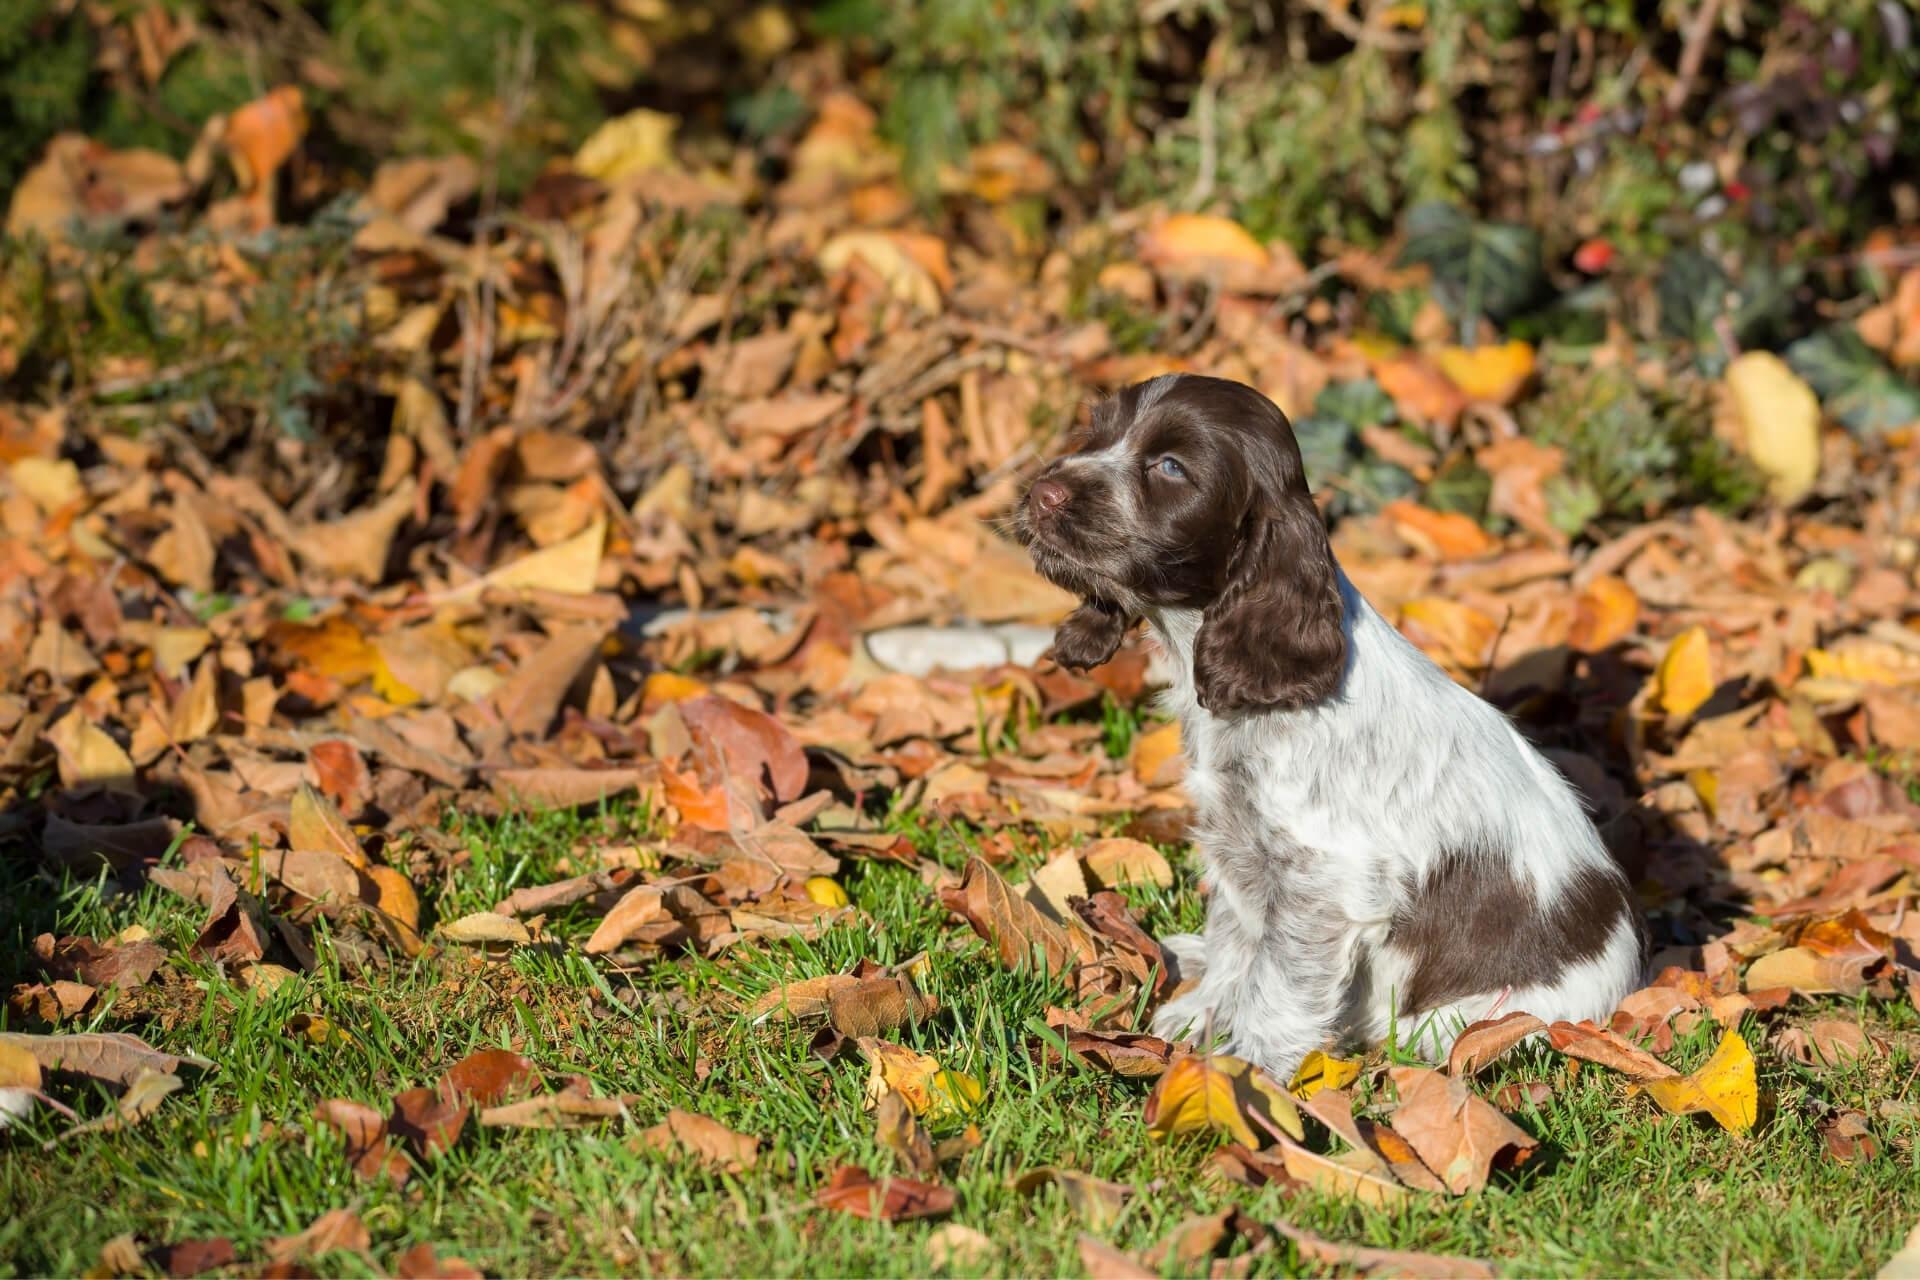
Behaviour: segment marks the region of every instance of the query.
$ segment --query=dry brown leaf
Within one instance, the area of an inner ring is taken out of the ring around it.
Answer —
[[[0,1031],[0,1046],[11,1046],[29,1052],[45,1071],[78,1074],[114,1085],[128,1085],[145,1070],[165,1074],[175,1073],[183,1065],[209,1070],[214,1063],[191,1055],[175,1055],[156,1050],[135,1036],[124,1033],[91,1032],[66,1035],[34,1035]]]
[[[678,1151],[720,1171],[737,1174],[753,1167],[757,1161],[760,1139],[733,1131],[708,1117],[675,1108],[670,1110],[665,1121],[642,1132],[638,1139],[642,1145],[655,1151]]]
[[[490,912],[476,912],[440,925],[438,932],[449,941],[468,944],[501,944],[528,945],[532,940],[526,926],[513,918]]]
[[[1491,1263],[1465,1257],[1373,1248],[1367,1246],[1338,1244],[1282,1221],[1271,1223],[1272,1228],[1294,1243],[1304,1259],[1331,1267],[1341,1274],[1378,1275],[1417,1278],[1421,1280],[1491,1280],[1496,1273]]]
[[[1546,1030],[1546,1024],[1531,1014],[1515,1011],[1495,1020],[1483,1020],[1465,1028],[1455,1042],[1449,1054],[1447,1072],[1456,1077],[1471,1076],[1497,1059],[1530,1035]]]
[[[815,1195],[816,1202],[823,1207],[859,1217],[892,1222],[945,1216],[956,1204],[956,1195],[951,1189],[904,1178],[887,1178],[876,1181],[861,1168],[843,1164]]]
[[[1042,915],[983,860],[975,856],[966,863],[959,886],[940,890],[942,903],[949,910],[965,918],[978,934],[993,945],[1004,967],[1017,971],[1036,966],[1051,975],[1062,976],[1094,958],[1091,942],[1076,923],[1058,924]]]
[[[661,889],[642,884],[625,893],[602,920],[584,945],[583,950],[591,955],[605,954],[621,947],[642,927],[664,915],[665,909]]]
[[[471,1052],[449,1069],[444,1078],[445,1085],[456,1095],[467,1099],[484,1108],[495,1107],[516,1092],[538,1087],[543,1079],[536,1065],[521,1054],[506,1049],[490,1048]]]
[[[1135,1190],[1132,1186],[1108,1181],[1083,1172],[1050,1166],[1025,1171],[1013,1180],[1014,1189],[1025,1195],[1032,1195],[1048,1185],[1057,1187],[1070,1208],[1083,1224],[1093,1230],[1107,1230],[1118,1220]]]
[[[1496,1161],[1506,1168],[1524,1162],[1538,1142],[1472,1092],[1461,1079],[1419,1067],[1398,1067],[1390,1073],[1401,1100],[1392,1116],[1394,1130],[1412,1146],[1424,1164],[1439,1176],[1455,1195],[1484,1187]]]
[[[1570,1056],[1594,1062],[1620,1072],[1639,1082],[1675,1077],[1679,1074],[1660,1060],[1629,1044],[1613,1032],[1588,1022],[1573,1023],[1561,1021],[1548,1027],[1549,1040],[1555,1049]]]
[[[1152,846],[1142,841],[1121,837],[1094,840],[1079,851],[1079,858],[1089,877],[1101,888],[1114,888],[1130,884],[1144,884],[1164,888],[1171,887],[1174,881],[1173,871],[1165,856]]]
[[[366,1254],[371,1245],[371,1234],[356,1213],[350,1210],[336,1209],[321,1214],[304,1230],[296,1235],[269,1239],[266,1245],[268,1256],[278,1262],[320,1257],[335,1250]]]

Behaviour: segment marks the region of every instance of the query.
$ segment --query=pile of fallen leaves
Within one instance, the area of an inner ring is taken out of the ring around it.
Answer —
[[[344,368],[382,413],[296,438],[172,388],[188,373],[134,353],[87,360],[0,403],[0,834],[43,894],[72,877],[162,887],[205,910],[194,940],[39,935],[19,960],[0,1043],[0,1116],[64,1105],[97,1081],[119,1101],[75,1132],[137,1124],[211,1065],[77,1025],[160,1023],[325,966],[356,974],[407,961],[509,981],[495,961],[519,948],[576,949],[612,974],[858,922],[839,877],[854,859],[901,862],[1006,967],[1046,973],[1063,993],[1032,1049],[1154,1084],[1139,1123],[1231,1141],[1194,1166],[1246,1184],[1306,1185],[1375,1202],[1468,1193],[1534,1146],[1505,1115],[1561,1086],[1549,1078],[1482,1098],[1473,1071],[1529,1035],[1619,1075],[1654,1106],[1744,1132],[1764,1121],[1755,1052],[1820,1066],[1884,1051],[1854,1023],[1797,1017],[1803,996],[1920,1000],[1920,850],[1910,772],[1920,744],[1920,433],[1844,431],[1802,377],[1766,352],[1741,353],[1714,384],[1722,429],[1770,483],[1771,500],[1744,520],[1693,507],[1570,532],[1551,507],[1568,458],[1515,426],[1545,354],[1423,306],[1405,343],[1356,328],[1365,298],[1427,279],[1382,257],[1347,252],[1310,269],[1222,218],[1141,210],[1045,239],[1009,210],[1051,176],[1016,145],[981,148],[940,224],[921,221],[859,100],[829,93],[780,182],[682,163],[659,122],[619,120],[533,186],[518,217],[470,216],[482,176],[465,160],[417,158],[384,165],[359,197],[343,280],[303,304],[346,309],[360,338]],[[1174,368],[1241,377],[1303,416],[1331,389],[1366,384],[1392,410],[1362,432],[1373,454],[1425,481],[1464,457],[1490,477],[1489,523],[1405,496],[1342,517],[1335,549],[1368,598],[1455,677],[1509,710],[1583,792],[1654,922],[1657,978],[1602,1025],[1540,1025],[1521,1011],[1463,1034],[1445,1072],[1317,1059],[1294,1082],[1158,1041],[1139,1027],[1181,978],[1128,905],[1127,886],[1173,884],[1185,823],[1177,726],[1146,721],[1128,741],[1109,722],[1140,715],[1162,675],[1138,646],[1084,678],[1039,661],[1051,625],[1071,606],[994,527],[1087,392]],[[187,165],[62,138],[13,197],[8,226],[51,236],[50,261],[84,267],[72,220],[131,228],[144,255],[195,264],[151,298],[160,315],[256,315],[277,187],[303,136],[299,93],[283,89],[226,119]],[[745,1013],[811,1028],[821,1057],[864,1059],[876,1131],[912,1177],[840,1169],[817,1194],[824,1208],[886,1218],[938,1217],[956,1205],[942,1172],[978,1146],[979,1083],[887,1038],[939,1012],[910,961],[767,989]],[[317,1099],[313,1140],[330,1131],[359,1176],[400,1180],[477,1125],[600,1125],[632,1107],[549,1064],[481,1055],[377,1108]],[[469,914],[437,914],[438,889],[472,854],[448,819],[618,799],[647,821],[570,851],[564,875]],[[1229,1215],[1189,1223],[1140,1264],[1086,1243],[1089,1269],[1197,1263],[1243,1239],[1364,1272],[1419,1262]],[[1124,352],[1103,320],[1076,318],[1070,278],[1091,261],[1103,291],[1185,324],[1156,351]],[[759,1141],[677,1111],[638,1139],[723,1170],[753,1164]],[[1910,367],[1920,326],[1920,268],[1857,322],[1861,339]],[[908,812],[977,832],[977,853],[958,872],[924,856],[888,817]],[[1026,1174],[1023,1189],[1057,1186],[1096,1230],[1127,1190],[1055,1168]],[[193,211],[220,156],[240,185],[191,231],[152,229],[156,213]],[[1821,1125],[1835,1160],[1877,1143],[1876,1116],[1844,1111]],[[1684,1076],[1659,1056],[1708,1020],[1723,1034],[1712,1060]],[[1661,382],[1621,331],[1585,359]],[[39,368],[28,326],[0,323],[0,368]],[[221,968],[239,993],[185,981],[180,960]],[[286,1029],[320,1044],[344,1032],[313,1011]],[[365,1230],[344,1217],[309,1232],[364,1248]],[[706,221],[718,208],[736,219],[723,255]],[[211,1247],[173,1271],[233,1261]],[[982,1247],[950,1227],[952,1257]],[[402,1274],[458,1270],[428,1256]]]

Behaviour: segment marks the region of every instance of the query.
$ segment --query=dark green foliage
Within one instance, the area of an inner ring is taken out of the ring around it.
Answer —
[[[1524,310],[1538,297],[1542,284],[1540,234],[1529,227],[1477,222],[1461,209],[1431,202],[1411,209],[1406,220],[1406,242],[1401,255],[1403,262],[1427,266],[1432,273],[1435,295],[1458,321],[1484,315],[1501,321]]]
[[[10,189],[52,136],[63,129],[76,127],[82,116],[82,102],[88,84],[92,51],[84,18],[51,0],[9,0],[0,6],[0,190]]]
[[[1375,456],[1364,448],[1358,431],[1364,427],[1396,423],[1399,414],[1391,399],[1372,378],[1330,384],[1316,399],[1313,412],[1292,424],[1302,453],[1309,484],[1317,490],[1332,490],[1329,515],[1372,511],[1396,499],[1414,496],[1419,488],[1416,478],[1402,467]]]
[[[1794,343],[1785,353],[1786,361],[1818,394],[1825,411],[1858,435],[1890,430],[1920,419],[1920,389],[1900,377],[1846,325],[1832,327]]]

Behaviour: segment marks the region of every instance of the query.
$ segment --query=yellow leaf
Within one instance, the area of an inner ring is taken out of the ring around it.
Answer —
[[[413,930],[418,930],[420,907],[416,891],[408,878],[395,867],[377,865],[366,868],[366,873],[378,889],[378,909]]]
[[[977,1079],[965,1073],[952,1070],[941,1070],[934,1075],[929,1083],[930,1104],[929,1115],[935,1119],[951,1116],[965,1116],[974,1111],[984,1098],[984,1088]]]
[[[1177,721],[1170,722],[1135,737],[1132,750],[1132,771],[1141,783],[1148,786],[1165,785],[1177,779],[1177,770],[1181,747],[1180,727]]]
[[[1843,650],[1810,649],[1805,656],[1809,672],[1815,678],[1829,678],[1870,684],[1899,685],[1920,680],[1920,668],[1916,667],[1911,656],[1888,645],[1884,653],[1877,648],[1856,647]]]
[[[1435,360],[1442,373],[1471,400],[1506,405],[1513,401],[1534,371],[1535,361],[1534,348],[1524,341],[1515,340],[1497,345],[1484,345],[1472,348],[1449,346],[1440,349],[1435,355]]]
[[[819,905],[837,908],[849,905],[850,899],[844,888],[832,878],[824,876],[814,876],[805,881],[805,891],[808,898]]]
[[[1683,1077],[1645,1081],[1643,1085],[1650,1097],[1667,1112],[1678,1115],[1707,1111],[1724,1128],[1733,1132],[1747,1132],[1756,1120],[1758,1100],[1755,1061],[1748,1045],[1737,1033],[1728,1030],[1711,1058],[1698,1071]]]
[[[1289,1092],[1297,1098],[1308,1099],[1324,1088],[1340,1089],[1357,1079],[1360,1072],[1360,1062],[1330,1057],[1320,1050],[1309,1052],[1289,1083]]]
[[[316,1015],[298,1014],[291,1019],[287,1026],[288,1033],[317,1047],[327,1047],[332,1046],[347,1047],[354,1044],[354,1039],[349,1033],[326,1018]]]
[[[582,145],[574,157],[574,168],[587,176],[605,181],[614,181],[635,174],[668,167],[673,163],[672,144],[679,121],[677,116],[641,108],[604,122]]]
[[[870,1063],[870,1075],[865,1092],[865,1106],[871,1111],[890,1090],[895,1091],[916,1115],[927,1114],[934,1106],[934,1078],[944,1072],[937,1059],[906,1047],[873,1037],[861,1036],[854,1042]]]
[[[1769,477],[1771,495],[1779,502],[1792,505],[1808,494],[1817,478],[1820,464],[1820,408],[1813,390],[1777,356],[1769,352],[1751,351],[1738,356],[1727,368],[1724,384],[1743,429],[1746,449],[1756,467]]]
[[[1271,1140],[1275,1127],[1298,1139],[1305,1133],[1293,1099],[1267,1074],[1244,1060],[1224,1055],[1190,1055],[1177,1059],[1161,1077],[1146,1101],[1144,1115],[1150,1138],[1163,1139],[1177,1135],[1216,1132],[1256,1149]],[[1251,1121],[1255,1116],[1263,1122],[1257,1129]]]
[[[29,456],[20,458],[12,463],[7,474],[14,487],[38,507],[42,515],[49,515],[74,502],[85,494],[77,465],[70,460],[52,460]]]
[[[1687,629],[1673,639],[1659,663],[1654,676],[1655,694],[1660,707],[1670,716],[1683,719],[1691,715],[1712,696],[1714,688],[1709,641],[1704,627],[1697,625]]]
[[[1258,267],[1269,265],[1269,253],[1242,225],[1230,219],[1213,215],[1179,214],[1168,218],[1150,233],[1143,243],[1143,254],[1150,262],[1175,263],[1209,260],[1239,262]]]

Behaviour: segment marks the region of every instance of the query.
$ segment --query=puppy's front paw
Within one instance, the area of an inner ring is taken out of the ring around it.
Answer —
[[[1118,650],[1132,624],[1132,619],[1116,606],[1100,600],[1088,600],[1065,619],[1057,629],[1049,654],[1057,665],[1076,671],[1090,670],[1111,660]]]
[[[1159,939],[1158,944],[1177,983],[1196,981],[1203,977],[1207,966],[1204,935],[1195,933],[1169,935]]]
[[[1172,1042],[1192,1040],[1197,1041],[1210,1036],[1219,1036],[1227,1029],[1217,1024],[1212,1006],[1198,997],[1199,992],[1190,992],[1168,1002],[1154,1014],[1150,1025],[1152,1034]]]

